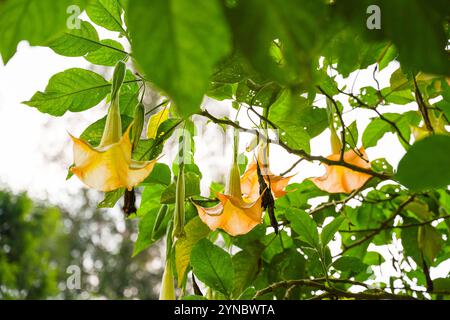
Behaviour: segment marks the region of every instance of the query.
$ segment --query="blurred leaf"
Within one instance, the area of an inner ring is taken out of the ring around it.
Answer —
[[[398,181],[410,189],[416,191],[424,190],[434,188],[447,187],[450,183],[450,158],[448,152],[450,149],[450,136],[438,135],[433,135],[417,142],[412,146],[404,157],[400,160],[396,177]]]
[[[81,7],[82,1],[62,0],[55,1],[53,0],[10,0],[0,3],[0,51],[4,64],[8,63],[16,51],[17,44],[22,40],[27,40],[32,46],[48,44],[49,40],[60,34],[66,25],[66,22],[69,16],[66,12],[68,7],[72,5],[77,5]]]
[[[355,273],[357,274],[362,272],[365,271],[368,266],[365,264],[359,259],[354,257],[347,256],[343,256],[333,262],[332,266],[336,269],[345,272],[350,272]]]
[[[192,250],[190,260],[194,273],[197,277],[200,280],[208,286],[224,294],[228,297],[230,297],[233,287],[234,271],[231,256],[225,251],[219,247],[213,244],[208,239],[203,239],[198,241]]]
[[[220,4],[217,0],[182,1],[178,0],[155,0],[150,2],[145,0],[131,0],[128,11],[129,19],[129,27],[133,41],[132,46],[133,52],[138,63],[148,78],[169,95],[173,99],[178,115],[185,117],[198,111],[203,97],[208,87],[208,81],[213,72],[214,65],[230,51],[230,35],[224,19]]]
[[[427,261],[428,265],[431,265],[436,257],[440,251],[442,247],[443,242],[441,236],[437,230],[433,227],[429,225],[419,226],[418,237],[419,249],[423,252],[424,257]]]

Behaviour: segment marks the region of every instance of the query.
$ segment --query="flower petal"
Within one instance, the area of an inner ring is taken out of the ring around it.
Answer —
[[[319,188],[330,193],[349,193],[363,186],[371,176],[367,174],[355,171],[345,167],[335,165],[331,166],[325,165],[326,173],[324,176],[309,179]],[[368,169],[370,168],[370,164],[364,160],[353,150],[350,150],[344,153],[344,161],[359,167]],[[333,154],[326,158],[332,160],[339,160],[341,154]],[[363,147],[359,151],[363,158],[368,158]]]
[[[261,198],[259,198],[253,202],[246,201],[243,199],[239,199],[228,195],[218,194],[220,202],[218,205],[210,208],[206,208],[196,205],[200,218],[211,230],[222,229],[229,234],[233,236],[245,234],[252,230],[257,225],[261,223],[262,215],[263,211],[261,207]]]
[[[129,137],[129,132],[131,127],[129,127],[121,138],[119,142],[97,149],[80,139],[71,136],[74,145],[73,149],[75,166],[71,169],[74,174],[78,176],[80,180],[90,187],[100,191],[107,192],[123,187],[130,189],[140,183],[149,175],[153,168],[156,160],[142,162],[138,162],[131,159],[131,143]]]

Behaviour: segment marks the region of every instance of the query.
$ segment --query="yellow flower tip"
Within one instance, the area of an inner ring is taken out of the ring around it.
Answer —
[[[344,193],[348,194],[355,190],[360,188],[370,179],[370,175],[352,170],[342,166],[331,166],[325,165],[326,170],[326,174],[321,177],[309,178],[320,189],[329,193]],[[370,164],[364,160],[353,150],[349,150],[344,153],[344,161],[359,167],[367,169],[371,168]],[[340,154],[333,154],[326,158],[336,161],[340,159]],[[364,159],[368,159],[363,147],[358,150],[359,152]]]
[[[248,233],[257,225],[261,223],[262,219],[261,196],[255,201],[250,201],[244,198],[231,196],[218,193],[217,196],[221,202],[215,206],[208,208],[206,208],[195,204],[200,218],[211,230],[215,230],[219,228],[223,230],[232,236],[242,235]]]
[[[129,136],[131,125],[117,143],[95,148],[91,146],[86,142],[78,138],[71,136],[73,142],[74,164],[71,170],[80,180],[88,186],[99,191],[108,192],[120,188],[126,188],[130,190],[144,180],[151,172],[157,160],[147,161],[136,161],[131,158],[131,144]]]

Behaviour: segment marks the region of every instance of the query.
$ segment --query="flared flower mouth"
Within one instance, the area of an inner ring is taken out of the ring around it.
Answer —
[[[207,208],[195,204],[199,215],[202,221],[212,230],[221,229],[233,236],[245,234],[251,231],[257,225],[261,223],[263,211],[261,196],[256,199],[250,199],[242,195],[239,168],[237,164],[233,163],[230,171],[226,194],[217,193],[219,203],[215,206]]]
[[[261,142],[258,147],[257,162],[254,160],[249,164],[246,171],[242,176],[240,180],[241,182],[241,187],[243,195],[250,199],[257,199],[260,195],[260,188],[257,171],[259,164],[261,173],[267,185],[269,186],[273,196],[276,199],[285,195],[286,193],[285,189],[293,175],[285,177],[275,175],[270,171],[269,158],[269,146],[266,144]]]
[[[334,165],[330,166],[325,164],[326,172],[322,177],[310,178],[311,181],[320,189],[329,193],[344,193],[348,194],[362,187],[371,177],[370,175],[352,170],[342,166]],[[365,169],[370,169],[371,167],[369,162],[365,160],[367,157],[366,153],[363,147],[361,147],[358,153],[353,150],[349,150],[344,153],[343,160],[348,163]],[[335,153],[327,157],[327,159],[337,161],[340,159],[340,153]]]
[[[70,169],[80,180],[88,186],[99,191],[108,192],[120,188],[126,188],[130,190],[144,180],[151,172],[157,160],[147,161],[136,161],[131,158],[132,147],[129,135],[131,127],[130,125],[118,142],[100,146],[96,148],[93,147],[86,142],[73,136],[71,138],[74,144],[73,148],[74,158],[74,166]]]

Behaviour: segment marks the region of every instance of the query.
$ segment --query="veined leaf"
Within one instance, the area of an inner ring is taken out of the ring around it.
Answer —
[[[61,55],[73,57],[82,56],[92,51],[96,52],[95,51],[100,48],[98,34],[96,30],[89,22],[85,21],[80,21],[80,29],[71,29],[66,30],[62,36],[56,39],[49,45],[52,50]]]
[[[210,287],[224,294],[228,297],[230,296],[233,288],[234,271],[231,256],[225,251],[219,247],[213,244],[208,239],[199,240],[192,250],[190,260],[194,273],[197,277],[200,280]]]
[[[118,0],[91,0],[87,8],[86,7],[86,12],[89,17],[94,23],[107,29],[113,31],[121,32],[126,33],[122,25],[122,19],[121,17],[122,9]]]
[[[192,219],[186,224],[184,228],[186,235],[178,240],[175,244],[175,252],[176,266],[178,278],[178,283],[181,284],[185,275],[188,266],[190,262],[190,257],[192,249],[199,240],[204,238],[210,233],[210,229],[204,224],[198,216]]]
[[[83,111],[95,106],[103,100],[110,91],[110,84],[101,76],[94,72],[78,68],[73,68],[54,75],[50,80],[44,92],[38,92],[28,101],[24,102],[26,105],[37,108],[40,112],[47,113],[54,116],[62,116],[66,111],[77,112]]]
[[[124,50],[123,46],[118,42],[114,40],[108,39],[99,41],[101,45],[98,50],[90,51],[85,57],[86,60],[94,64],[108,66],[115,66],[118,61],[125,59],[127,54]]]

